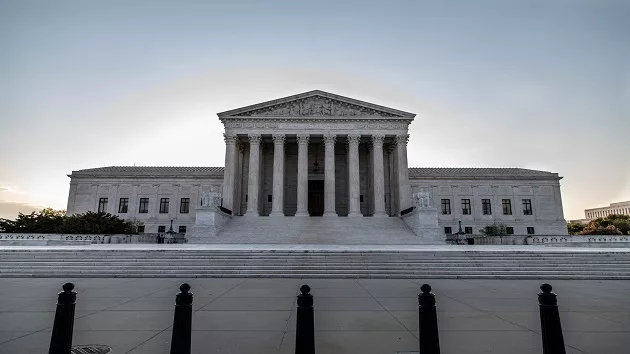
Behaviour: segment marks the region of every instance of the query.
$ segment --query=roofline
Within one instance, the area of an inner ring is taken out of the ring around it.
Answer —
[[[372,109],[379,110],[394,114],[401,115],[397,118],[405,118],[413,120],[415,118],[416,114],[379,105],[351,98],[318,90],[314,90],[306,92],[288,96],[272,100],[250,105],[218,113],[216,114],[220,119],[227,118],[236,118],[234,117],[229,117],[247,111],[264,108],[270,106],[284,103],[295,100],[318,95],[343,101],[360,106],[366,106]],[[397,117],[386,117],[391,119]]]

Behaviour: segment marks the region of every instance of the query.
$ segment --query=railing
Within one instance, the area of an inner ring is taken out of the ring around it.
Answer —
[[[59,293],[49,349],[49,354],[71,354],[75,308],[77,294],[74,290],[74,284],[67,283],[63,285],[63,291]],[[552,292],[552,286],[548,284],[542,284],[538,296],[543,354],[566,354],[557,303],[557,295]],[[440,354],[439,335],[435,295],[430,285],[425,284],[420,287],[421,292],[418,296],[418,315],[419,327],[418,346],[421,354]],[[192,321],[193,313],[192,309],[193,295],[190,291],[191,287],[185,283],[180,286],[180,292],[176,294],[170,354],[190,354],[192,346]],[[308,285],[303,285],[300,289],[301,294],[297,295],[297,306],[295,354],[315,354],[314,298]]]

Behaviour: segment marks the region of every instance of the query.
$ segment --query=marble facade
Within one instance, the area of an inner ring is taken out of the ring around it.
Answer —
[[[515,234],[525,234],[530,227],[538,233],[566,234],[566,223],[563,215],[558,174],[548,172],[512,168],[500,169],[451,169],[409,168],[407,164],[408,128],[416,115],[409,113],[320,91],[305,93],[224,112],[217,114],[225,127],[225,167],[106,167],[72,172],[68,205],[68,213],[96,211],[107,197],[107,211],[125,218],[135,218],[145,223],[145,232],[152,232],[166,220],[174,219],[174,225],[201,230],[195,213],[202,213],[205,220],[209,209],[199,210],[204,188],[220,193],[222,210],[234,217],[374,217],[401,217],[418,236],[433,239],[443,238],[448,224],[455,233],[458,221],[476,231],[496,220],[512,225]],[[489,214],[482,213],[481,199],[490,200],[496,212]],[[509,215],[500,214],[502,202],[510,199],[513,210]],[[138,198],[148,198],[148,211],[138,213]],[[117,202],[126,197],[129,209],[120,214]],[[165,198],[174,201],[167,212],[158,205]],[[190,207],[187,213],[181,213],[182,198],[188,198]],[[451,207],[448,214],[442,213],[443,199],[448,199]],[[458,206],[465,198],[470,206],[463,214]],[[529,201],[530,213],[520,210],[525,200]]]

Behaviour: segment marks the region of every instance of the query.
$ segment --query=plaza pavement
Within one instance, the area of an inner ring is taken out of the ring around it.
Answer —
[[[417,296],[422,280],[284,279],[84,279],[75,280],[78,294],[73,344],[103,344],[113,347],[112,353],[169,353],[175,294],[181,282],[186,281],[191,285],[194,296],[193,332],[192,341],[193,353],[294,353],[296,296],[300,284],[310,284],[314,298],[317,353],[391,353],[417,350]],[[449,280],[431,279],[430,283],[437,296],[440,342],[443,354],[504,353],[542,353],[538,310],[536,295],[543,280]],[[558,294],[567,353],[613,354],[627,353],[630,346],[630,281],[596,281],[556,280],[551,283]],[[0,279],[0,354],[47,353],[54,315],[56,296],[64,282],[72,279],[16,279]]]

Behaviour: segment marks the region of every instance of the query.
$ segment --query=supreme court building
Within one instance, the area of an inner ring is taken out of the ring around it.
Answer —
[[[459,220],[467,233],[474,233],[494,222],[505,223],[512,234],[566,234],[558,173],[515,168],[408,168],[407,156],[415,152],[407,150],[408,128],[415,118],[414,114],[320,91],[313,91],[219,113],[218,117],[224,125],[225,167],[105,167],[72,171],[67,212],[106,211],[124,218],[136,219],[144,223],[144,232],[163,232],[171,219],[178,230],[200,243],[220,240],[223,233],[236,233],[224,237],[238,238],[237,233],[266,223],[278,228],[291,228],[305,220],[319,217],[321,228],[336,225],[330,232],[339,232],[340,225],[364,225],[383,234],[401,232],[416,236],[419,241],[443,242],[445,234],[457,232]]]

